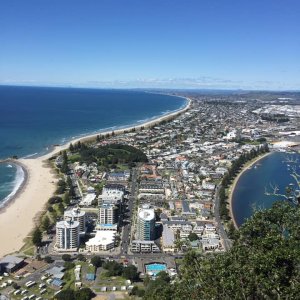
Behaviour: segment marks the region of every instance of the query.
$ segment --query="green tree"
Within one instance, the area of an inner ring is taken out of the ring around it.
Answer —
[[[75,197],[76,196],[75,189],[72,185],[69,190],[69,197]]]
[[[86,261],[86,259],[84,255],[82,254],[78,254],[76,258],[77,260],[82,261]]]
[[[70,261],[72,260],[72,258],[70,254],[63,254],[62,256],[62,260],[67,261],[65,262]]]
[[[15,281],[12,285],[15,290],[20,289],[20,287]]]
[[[300,238],[300,209],[285,202],[276,202],[270,210],[258,211],[238,230],[236,240],[232,248],[223,254],[200,255],[190,251],[185,257],[181,269],[181,281],[174,287],[173,299],[260,299],[297,299],[300,291]]]
[[[234,225],[232,221],[228,223],[228,236],[229,238],[234,240],[236,238],[237,232]]]
[[[68,171],[69,170],[68,165],[68,157],[66,151],[63,151],[62,156],[63,161],[62,162],[61,168],[61,172],[66,174]]]
[[[54,299],[59,300],[74,300],[75,298],[75,292],[73,290],[69,289],[67,289],[60,291],[54,298]]]
[[[42,244],[42,233],[38,227],[36,227],[33,232],[32,239],[33,244],[38,247],[39,246],[43,245]]]
[[[144,289],[140,289],[138,286],[134,286],[130,293],[130,295],[135,295],[139,297],[143,297],[145,293],[145,290]]]
[[[63,199],[63,201],[66,206],[70,205],[70,199],[71,201],[70,196],[68,191],[66,192],[65,193]]]
[[[58,186],[62,186],[64,189],[66,187],[66,183],[65,180],[61,179],[60,179],[57,184]]]
[[[83,288],[75,292],[75,300],[88,300],[92,299],[95,295],[93,292],[90,288]]]
[[[52,204],[61,203],[62,202],[62,198],[58,196],[54,196],[50,198],[49,197],[48,203],[52,205]]]
[[[50,213],[51,211],[51,214],[52,220],[56,220],[57,218],[57,213],[55,209],[54,211],[53,207],[51,207],[52,209],[50,212],[49,207],[48,209]]]
[[[64,212],[65,208],[63,204],[61,203],[58,204],[58,209],[61,214]]]
[[[130,265],[128,266],[123,268],[122,276],[127,279],[132,280],[130,281],[135,281],[137,280],[139,276],[136,266],[132,265]]]
[[[49,264],[53,262],[53,260],[50,256],[46,256],[44,259],[45,262]]]
[[[94,256],[93,258],[92,256],[91,263],[95,268],[98,268],[102,266],[103,262],[102,258],[98,256]]]
[[[117,276],[121,275],[123,270],[123,266],[115,261],[108,261],[103,264],[103,268],[107,270],[107,275],[110,276]]]
[[[47,209],[51,214],[54,210],[53,207],[50,205],[48,205]]]
[[[195,241],[199,239],[196,233],[191,232],[188,237],[189,240],[191,241]]]
[[[42,227],[44,231],[48,232],[51,226],[51,223],[49,218],[47,215],[43,218],[42,223]]]
[[[146,276],[144,278],[143,283],[145,287],[147,287],[151,280],[151,278],[147,273]]]
[[[70,270],[74,268],[75,266],[75,264],[73,262],[69,261],[65,261],[64,266],[65,269]]]
[[[72,143],[70,143],[69,148],[70,152],[74,152],[74,147]]]
[[[173,293],[172,292],[173,287],[170,284],[170,279],[167,273],[163,271],[163,272],[158,273],[155,280],[150,280],[150,281],[146,287],[145,293],[143,299],[148,300],[172,300]]]

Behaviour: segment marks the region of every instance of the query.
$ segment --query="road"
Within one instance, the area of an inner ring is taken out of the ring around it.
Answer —
[[[225,251],[227,251],[231,248],[232,244],[232,241],[229,239],[227,234],[222,223],[220,216],[220,204],[219,191],[221,186],[219,185],[218,185],[215,192],[215,204],[214,208],[215,218],[217,225],[218,226],[221,239],[222,241],[223,239],[224,247]]]
[[[127,255],[128,251],[128,247],[130,243],[130,236],[132,221],[133,211],[135,202],[137,195],[138,185],[137,181],[138,171],[135,167],[132,170],[131,186],[130,195],[128,200],[128,204],[127,221],[123,228],[123,230],[121,242],[121,251],[120,256],[122,256]]]
[[[137,167],[132,169],[132,174],[130,192],[127,203],[127,208],[125,221],[122,229],[122,233],[120,245],[120,251],[118,254],[114,253],[108,253],[102,257],[106,257],[109,256],[115,259],[125,258],[130,259],[139,257],[140,258],[156,258],[167,257],[171,254],[157,253],[139,253],[131,254],[128,250],[130,244],[131,232],[133,220],[134,207],[136,202],[138,190],[138,180],[137,182],[138,175],[138,171]],[[54,259],[61,259],[61,254],[51,253],[50,252],[50,256]],[[75,256],[76,252],[70,254]],[[99,256],[102,256],[100,253]],[[91,211],[94,209],[90,209]],[[84,254],[86,253],[81,253]]]

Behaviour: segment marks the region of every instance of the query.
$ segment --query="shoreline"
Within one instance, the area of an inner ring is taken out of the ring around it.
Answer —
[[[18,160],[18,165],[21,165],[27,171],[27,178],[23,182],[22,187],[10,201],[1,209],[0,216],[0,236],[1,240],[6,242],[1,243],[0,252],[0,257],[1,257],[10,253],[18,252],[24,244],[24,239],[29,236],[32,230],[37,223],[40,214],[44,209],[48,199],[52,196],[55,191],[57,179],[49,166],[41,159],[35,159]]]
[[[233,222],[235,229],[237,229],[239,228],[236,222],[233,212],[233,206],[232,208],[233,202],[233,195],[239,180],[244,173],[251,167],[257,163],[264,158],[273,153],[272,151],[265,153],[252,160],[247,163],[246,164],[235,178],[233,182],[230,186],[229,189],[229,197],[228,195],[229,208],[231,219]]]
[[[16,191],[14,195],[12,195],[10,199],[9,199],[3,203],[0,202],[0,215],[11,205],[24,189],[27,183],[29,178],[29,174],[27,169],[25,165],[19,161],[14,159],[9,159],[4,162],[1,162],[1,164],[12,164],[20,167],[22,170],[24,174],[24,178],[22,181],[22,182]]]
[[[110,130],[91,134],[84,136],[72,139],[69,141],[61,145],[56,146],[55,145],[51,151],[41,156],[36,157],[44,160],[48,159],[56,155],[60,152],[68,149],[71,143],[73,144],[79,142],[88,142],[93,140],[99,135],[104,135],[111,134],[112,132],[116,135],[124,134],[125,131],[129,131],[133,129],[139,130],[143,127],[146,129],[159,123],[163,121],[168,120],[177,116],[185,112],[191,107],[192,101],[191,99],[186,97],[180,96],[175,97],[180,97],[186,99],[187,103],[184,107],[179,109],[157,117],[157,118],[150,120],[140,124],[134,125],[130,125],[126,127],[114,130]]]
[[[44,211],[47,201],[55,192],[57,181],[57,176],[52,169],[47,163],[49,158],[56,156],[60,152],[68,149],[71,143],[94,141],[98,135],[105,135],[113,132],[117,135],[123,134],[133,129],[139,130],[143,127],[145,129],[160,123],[160,122],[172,119],[185,112],[191,107],[192,101],[189,97],[177,96],[175,97],[181,97],[187,100],[185,106],[181,108],[140,124],[109,131],[101,132],[73,139],[62,145],[54,147],[50,152],[35,158],[21,158],[17,160],[10,159],[11,162],[21,166],[25,174],[23,182],[16,192],[3,208],[0,208],[0,239],[6,243],[0,247],[0,258],[5,255],[19,251],[24,244],[24,239],[29,236],[36,223],[37,219],[42,211]],[[3,162],[8,160],[2,160]]]

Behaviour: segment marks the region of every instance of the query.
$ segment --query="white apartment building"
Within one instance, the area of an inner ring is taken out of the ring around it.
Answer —
[[[116,224],[118,220],[118,207],[113,204],[108,204],[104,203],[100,205],[99,210],[99,223],[102,224]]]
[[[80,235],[84,235],[86,230],[86,224],[85,226],[86,219],[85,217],[86,215],[87,214],[78,207],[70,210],[65,211],[64,214],[64,220],[70,220],[79,222],[79,231]]]
[[[116,231],[97,230],[96,233],[95,237],[91,238],[85,245],[86,245],[86,251],[91,252],[93,252],[106,251],[114,248],[115,244],[115,239]]]
[[[59,251],[77,251],[77,250],[79,246],[79,227],[80,225],[78,221],[73,221],[71,219],[62,221],[56,223],[56,243],[55,248]]]
[[[144,205],[143,207],[139,209],[138,213],[137,224],[137,239],[140,240],[145,241],[149,241],[154,240],[155,236],[155,216],[154,209],[149,207],[149,206]]]

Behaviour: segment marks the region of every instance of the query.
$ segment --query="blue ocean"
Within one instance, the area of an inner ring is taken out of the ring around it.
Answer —
[[[47,153],[55,144],[63,144],[73,139],[90,134],[108,130],[112,130],[133,125],[137,125],[146,121],[179,109],[186,105],[186,99],[172,96],[139,91],[72,88],[26,87],[0,86],[0,158],[5,158],[15,155],[19,157],[35,157]],[[24,176],[17,166],[5,164],[0,164],[0,201],[7,200],[15,191]]]
[[[273,187],[277,185],[279,189],[278,194],[285,194],[286,188],[291,184],[296,188],[296,183],[290,174],[295,170],[299,173],[300,154],[292,154],[277,152],[275,152],[262,159],[252,167],[244,172],[237,184],[233,194],[232,204],[233,214],[237,224],[239,227],[247,218],[251,217],[255,210],[270,208],[275,201],[285,201],[284,198],[266,194],[265,192],[270,193]]]

